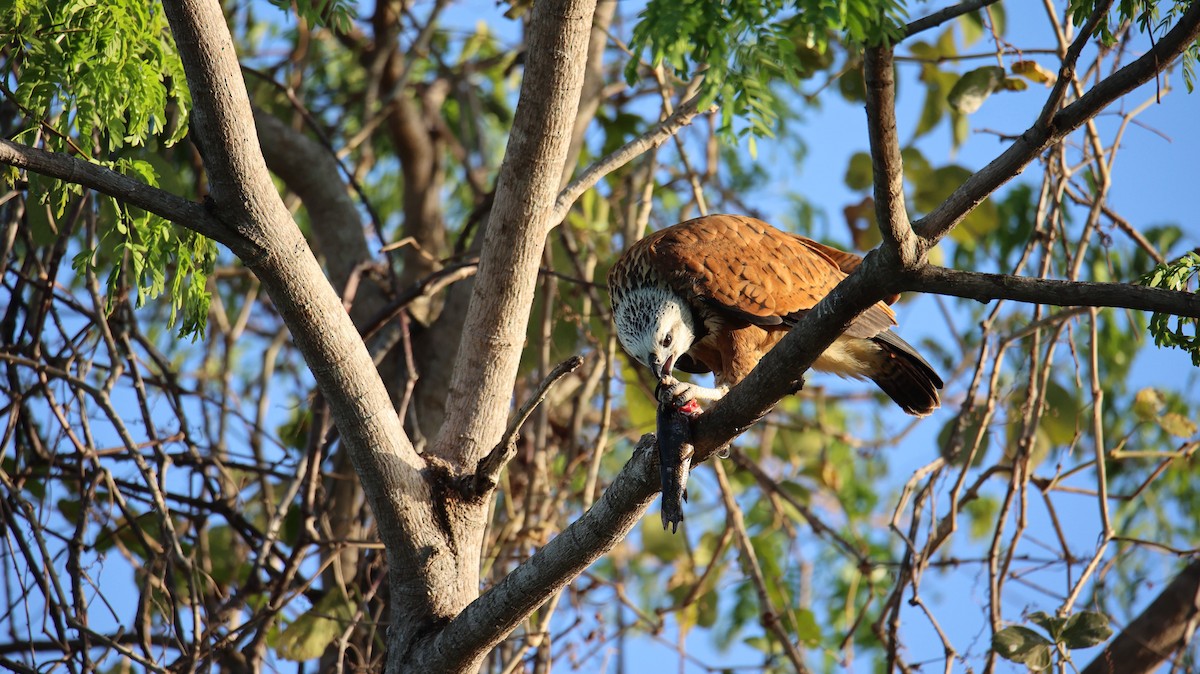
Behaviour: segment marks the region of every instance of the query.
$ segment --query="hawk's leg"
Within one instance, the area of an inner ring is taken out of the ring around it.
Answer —
[[[679,381],[672,376],[667,376],[660,383],[656,390],[656,395],[660,402],[680,408],[692,401],[707,403],[715,402],[724,396],[729,390],[727,386],[712,388],[704,387],[689,383]]]

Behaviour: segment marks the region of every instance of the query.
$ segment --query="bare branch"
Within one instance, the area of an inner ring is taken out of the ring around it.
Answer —
[[[997,2],[997,0],[967,0],[963,2],[943,9],[911,22],[905,27],[904,38],[910,37],[920,32],[935,27],[960,16],[981,9]]]
[[[761,613],[760,620],[765,629],[773,633],[778,640],[784,652],[797,674],[809,674],[810,671],[804,663],[802,655],[790,636],[770,598],[768,586],[749,535],[746,529],[742,512],[735,500],[723,467],[719,461],[714,466],[722,498],[726,511],[726,523],[734,531],[740,552],[739,560],[743,573],[751,578],[758,598]]]
[[[561,191],[555,203],[555,208],[549,220],[548,229],[558,225],[566,216],[569,209],[582,194],[592,187],[603,177],[616,170],[653,147],[661,145],[686,126],[701,112],[698,108],[700,96],[698,93],[686,101],[671,115],[644,133],[594,163]],[[715,110],[714,106],[708,110]]]
[[[883,239],[883,250],[895,257],[902,268],[914,268],[921,263],[920,255],[907,212],[904,192],[902,160],[895,113],[895,77],[893,53],[890,46],[867,47],[864,57],[867,120],[873,169],[874,193],[877,222]]]
[[[165,218],[180,226],[206,236],[227,246],[238,255],[252,253],[250,242],[240,237],[216,218],[201,204],[140,182],[105,167],[59,153],[54,153],[16,143],[0,137],[0,163],[58,179],[68,183],[79,184]]]
[[[1060,110],[1043,126],[1035,125],[1027,130],[1002,154],[969,178],[945,201],[913,225],[917,233],[925,239],[924,245],[931,247],[955,226],[976,206],[1001,186],[1013,178],[1047,147],[1076,129],[1121,96],[1149,80],[1180,55],[1200,34],[1200,3],[1192,2],[1176,24],[1143,55],[1098,83],[1078,99]]]
[[[546,377],[509,423],[501,440],[478,464],[471,487],[475,495],[485,495],[495,488],[500,472],[516,453],[516,441],[518,432],[533,411],[545,398],[551,387],[564,377],[577,369],[583,363],[583,356],[576,355],[558,364]]]
[[[964,271],[931,266],[907,274],[900,282],[903,290],[935,293],[985,301],[1007,299],[1059,306],[1117,307],[1158,312],[1190,317],[1200,317],[1200,295],[1184,292],[1119,283],[1079,282]]]

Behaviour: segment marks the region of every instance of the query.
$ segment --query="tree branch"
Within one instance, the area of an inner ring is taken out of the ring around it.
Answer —
[[[646,434],[640,439],[630,459],[595,504],[578,519],[461,612],[421,651],[410,660],[412,671],[436,672],[457,670],[469,653],[485,652],[494,647],[530,614],[626,537],[650,505],[659,489],[654,435]]]
[[[389,651],[396,658],[434,620],[456,613],[477,591],[476,576],[460,573],[460,558],[448,544],[435,512],[430,486],[421,472],[428,466],[408,440],[365,345],[274,187],[259,146],[253,116],[234,44],[218,0],[176,0],[163,6],[175,39],[194,103],[190,134],[200,148],[211,189],[211,207],[215,217],[259,247],[255,254],[241,258],[264,284],[326,401],[363,486],[388,554],[392,603]],[[392,659],[391,671],[400,671]]]
[[[1062,58],[1058,76],[1044,104],[1043,109],[1034,123],[1034,128],[1042,128],[1059,109],[1069,87],[1074,78],[1075,66],[1083,49],[1087,44],[1099,24],[1103,20],[1111,6],[1111,0],[1105,2],[1098,3]]]
[[[539,385],[533,394],[523,405],[509,423],[501,440],[478,464],[469,488],[472,494],[480,497],[490,493],[497,483],[500,471],[516,455],[516,440],[520,429],[533,411],[545,398],[551,387],[564,377],[577,369],[583,363],[583,356],[576,355],[558,364]]]
[[[562,221],[571,207],[582,194],[592,187],[603,177],[616,170],[653,147],[660,146],[693,120],[701,111],[697,108],[701,96],[697,94],[679,106],[675,112],[641,135],[593,163],[580,176],[565,187],[557,197],[547,232]],[[714,105],[709,110],[715,110]]]
[[[225,226],[201,204],[138,181],[105,167],[63,154],[45,151],[0,138],[0,163],[86,187],[162,217],[178,225],[226,245],[237,254],[250,254],[253,250],[250,243]]]
[[[553,211],[581,91],[595,0],[548,0],[534,4],[529,33],[528,59],[505,157],[497,181],[496,196],[481,253],[480,263],[455,363],[448,397],[445,421],[431,450],[459,470],[472,470],[480,457],[496,445],[505,427],[539,265]]]
[[[1193,561],[1159,594],[1157,598],[1095,657],[1081,674],[1149,674],[1157,670],[1164,660],[1190,641],[1200,619],[1200,561]]]
[[[995,3],[999,0],[967,0],[958,4],[943,9],[911,22],[905,27],[904,38],[910,37],[925,30],[938,26],[959,16],[973,12]]]
[[[1059,306],[1117,307],[1200,318],[1200,294],[1120,283],[1080,282],[965,271],[932,266],[925,267],[903,275],[899,282],[901,290],[934,293],[985,301],[1004,299]]]
[[[594,506],[535,554],[455,617],[424,650],[409,661],[421,671],[442,671],[459,663],[467,651],[492,648],[528,615],[627,535],[660,490],[654,435],[644,435],[630,459]],[[855,316],[890,291],[875,260],[879,257],[870,254],[859,268],[798,322],[785,338],[763,358],[751,374],[697,420],[692,432],[697,451],[693,466],[707,458],[767,413],[780,398],[794,390],[796,373],[805,371]]]
[[[353,269],[365,262],[373,260],[363,228],[362,218],[343,181],[337,178],[343,171],[329,148],[287,125],[277,117],[263,110],[254,108],[254,120],[263,154],[268,166],[302,202],[309,215],[316,248],[325,260],[331,280],[338,291],[344,289]],[[365,307],[367,316],[379,306]],[[372,292],[371,302],[378,305],[379,301]]]
[[[866,94],[867,121],[873,170],[874,194],[877,223],[882,236],[884,251],[895,257],[902,268],[914,268],[922,262],[907,211],[904,192],[902,160],[895,111],[895,75],[893,54],[891,46],[867,47],[864,56],[864,75]]]
[[[1044,127],[1035,125],[1027,130],[1002,154],[969,178],[941,204],[914,224],[915,231],[926,240],[922,243],[927,249],[935,245],[974,208],[997,189],[1017,175],[1047,147],[1079,127],[1121,96],[1149,80],[1180,55],[1200,33],[1200,2],[1192,2],[1176,24],[1145,54],[1098,83],[1082,96],[1056,113]]]

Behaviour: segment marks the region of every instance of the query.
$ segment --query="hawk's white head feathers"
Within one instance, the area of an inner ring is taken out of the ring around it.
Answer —
[[[691,309],[681,297],[662,287],[652,285],[633,289],[626,293],[617,307],[614,316],[619,340],[626,351],[652,371],[654,377],[660,379],[670,374],[677,360],[690,349],[695,340],[695,331]]]

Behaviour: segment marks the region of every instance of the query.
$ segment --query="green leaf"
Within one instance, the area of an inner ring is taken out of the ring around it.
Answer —
[[[1071,649],[1087,648],[1104,642],[1111,636],[1113,631],[1105,614],[1095,611],[1080,611],[1069,618],[1062,632],[1061,641],[1064,645]]]
[[[971,171],[961,166],[952,164],[933,170],[918,180],[913,175],[915,188],[913,199],[916,209],[921,212],[928,213],[939,205],[947,198],[967,179],[972,175]],[[994,202],[989,199],[980,203],[950,234],[953,240],[963,246],[974,247],[977,243],[997,230],[1000,225],[999,212]],[[958,116],[965,122],[965,117]]]
[[[1157,420],[1159,414],[1165,405],[1165,401],[1162,396],[1156,389],[1147,387],[1139,390],[1135,396],[1132,408],[1135,415],[1139,420],[1146,422]]]
[[[1033,630],[1023,626],[1009,626],[995,633],[992,640],[992,648],[997,654],[1006,659],[1014,662],[1026,664],[1031,671],[1041,671],[1049,668],[1051,661],[1051,648],[1053,644],[1043,636]]]
[[[1156,345],[1177,348],[1188,352],[1194,365],[1200,366],[1200,319],[1176,316],[1155,312],[1151,317],[1149,328]],[[1140,279],[1140,284],[1174,290],[1190,291],[1194,278],[1200,271],[1200,254],[1189,252],[1174,262],[1160,265]]]
[[[670,563],[680,558],[685,552],[685,537],[673,535],[662,526],[657,516],[642,518],[640,529],[641,530],[642,550],[665,563]]]
[[[872,184],[873,178],[873,170],[872,159],[868,153],[859,151],[851,156],[845,175],[845,183],[851,190],[861,190],[869,188]]]
[[[929,175],[933,168],[920,150],[912,146],[904,148],[901,153],[904,168],[905,178],[911,182],[920,181]]]
[[[295,619],[281,631],[268,635],[268,644],[275,649],[280,658],[297,662],[315,659],[321,656],[328,646],[336,640],[345,629],[354,613],[354,607],[340,592],[329,591],[318,603]]]
[[[982,540],[994,531],[996,517],[1000,509],[1000,504],[996,499],[986,496],[982,496],[966,503],[963,509],[969,516],[970,526],[969,530],[971,537],[977,540]]]
[[[965,73],[952,88],[947,97],[948,104],[958,112],[968,115],[978,110],[991,93],[1001,86],[1005,78],[1005,71],[997,66],[986,66]]]
[[[1052,616],[1042,611],[1038,611],[1029,615],[1029,620],[1041,627],[1049,634],[1054,641],[1058,641],[1067,619],[1056,616]]]
[[[1170,412],[1161,416],[1158,421],[1160,427],[1168,433],[1177,437],[1184,438],[1189,438],[1196,434],[1197,430],[1196,423],[1180,414],[1174,412]]]
[[[1051,443],[1055,445],[1065,445],[1073,441],[1078,433],[1081,425],[1079,420],[1082,404],[1071,391],[1051,379],[1047,384],[1045,394],[1046,408],[1041,417],[1040,423]]]
[[[959,27],[961,31],[963,47],[972,47],[983,36],[984,28],[981,12],[976,11],[964,15],[959,18]]]
[[[650,432],[655,428],[656,422],[657,404],[652,398],[646,394],[638,384],[638,375],[637,368],[627,359],[621,358],[622,377],[626,384],[624,388],[626,411],[629,417],[629,425],[631,429],[643,432]]]
[[[973,407],[966,418],[959,422],[958,418],[951,418],[943,427],[938,436],[938,444],[944,458],[952,464],[961,466],[966,459],[975,440],[979,435],[981,426],[985,412],[982,408]],[[973,465],[980,465],[986,457],[990,443],[991,433],[984,430],[979,446],[973,458]],[[962,423],[961,438],[962,448],[952,456],[946,453],[953,449],[949,446],[954,427],[957,423]]]
[[[821,644],[822,636],[822,632],[819,624],[813,611],[806,609],[801,609],[795,612],[796,628],[796,635],[798,640],[803,644],[809,648],[816,648]]]

